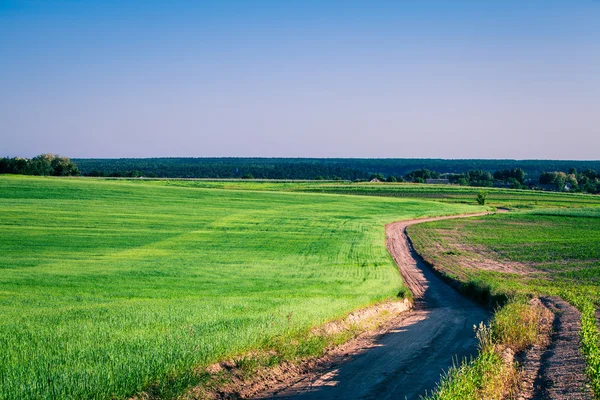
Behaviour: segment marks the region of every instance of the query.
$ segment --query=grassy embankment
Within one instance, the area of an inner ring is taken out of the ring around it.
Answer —
[[[0,315],[0,398],[13,399],[40,398],[120,398],[151,390],[162,396],[175,395],[207,378],[201,371],[213,362],[259,350],[275,350],[268,362],[320,354],[335,338],[314,338],[307,334],[313,327],[343,316],[355,309],[405,293],[397,270],[384,245],[384,224],[395,220],[435,215],[472,212],[482,209],[466,205],[433,203],[420,200],[293,193],[202,189],[170,186],[170,182],[140,182],[0,176]]]
[[[409,227],[409,233],[417,250],[427,260],[443,273],[461,282],[473,292],[488,294],[493,298],[506,297],[510,299],[508,306],[499,311],[491,325],[491,344],[483,345],[479,358],[450,372],[432,399],[449,399],[459,387],[468,394],[489,390],[499,396],[514,382],[505,379],[498,383],[503,363],[498,350],[509,347],[516,351],[521,350],[539,339],[536,331],[539,327],[531,316],[532,310],[523,299],[527,296],[558,295],[582,310],[582,349],[587,362],[587,374],[596,398],[600,398],[600,343],[594,312],[600,305],[600,207],[576,209],[543,209],[525,212],[498,214],[474,219],[435,222]],[[530,334],[524,333],[502,337],[499,332],[517,329],[528,326]],[[494,267],[499,265],[509,267],[504,272]],[[523,342],[520,338],[530,338]]]

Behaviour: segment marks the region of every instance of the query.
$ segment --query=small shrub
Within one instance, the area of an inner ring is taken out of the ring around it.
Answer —
[[[487,198],[487,192],[483,191],[479,191],[476,198],[478,204],[481,205],[485,205]]]

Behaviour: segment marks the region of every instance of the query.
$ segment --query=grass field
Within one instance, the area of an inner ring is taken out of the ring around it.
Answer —
[[[0,315],[0,399],[51,398],[123,398],[168,382],[194,383],[195,368],[266,345],[273,338],[283,341],[308,331],[313,326],[340,317],[354,309],[404,293],[399,274],[384,245],[384,224],[400,219],[479,211],[481,207],[406,199],[240,190],[205,189],[162,182],[141,182],[0,176]]]
[[[526,212],[499,214],[465,220],[443,221],[412,226],[408,229],[417,251],[443,272],[484,292],[516,298],[522,295],[555,295],[563,298],[579,308],[582,312],[581,346],[587,362],[587,374],[596,398],[600,398],[600,337],[594,314],[600,305],[600,207],[575,209],[543,209]],[[478,268],[469,268],[468,265],[482,265],[482,257],[510,267],[508,271],[487,270]],[[473,368],[462,367],[469,373],[462,374],[455,384],[446,382],[446,387],[453,388],[465,385],[459,381],[469,374],[473,374]]]
[[[581,194],[493,188],[482,188],[452,185],[433,185],[406,183],[351,183],[346,181],[336,182],[307,181],[303,182],[281,182],[230,180],[216,181],[194,180],[181,181],[173,180],[160,181],[141,181],[145,183],[150,182],[156,185],[163,185],[203,188],[237,189],[241,190],[268,191],[280,191],[322,193],[386,197],[427,199],[446,203],[475,204],[475,198],[478,192],[482,190],[488,193],[488,202],[489,206],[523,209],[574,207],[587,207],[600,205],[599,197],[594,195]],[[131,182],[139,182],[138,179]]]

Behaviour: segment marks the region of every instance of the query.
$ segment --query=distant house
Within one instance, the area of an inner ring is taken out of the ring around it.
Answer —
[[[381,183],[381,182],[378,178],[374,178],[372,179],[368,182],[375,183]]]
[[[447,179],[426,179],[425,182],[427,184],[450,184],[450,181]]]
[[[539,184],[536,186],[540,189],[547,191],[556,191],[557,189],[557,185],[555,184]],[[561,189],[565,191],[570,191],[572,188],[572,186],[569,182],[565,183],[563,188]]]

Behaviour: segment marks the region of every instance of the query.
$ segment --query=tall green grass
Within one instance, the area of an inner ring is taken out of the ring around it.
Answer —
[[[194,369],[263,346],[274,338],[285,343],[316,325],[340,317],[354,309],[400,294],[404,291],[398,271],[385,248],[384,224],[400,219],[476,211],[482,208],[409,199],[206,189],[171,186],[162,183],[0,176],[0,399],[53,398],[122,398],[150,389],[178,390],[195,383]]]

